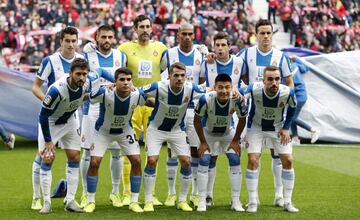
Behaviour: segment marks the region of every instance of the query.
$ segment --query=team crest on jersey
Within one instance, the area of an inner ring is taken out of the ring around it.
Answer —
[[[276,61],[273,61],[272,64],[273,66],[277,66],[278,65]]]
[[[134,52],[133,51],[132,56],[136,56],[136,52]]]
[[[200,60],[198,59],[196,59],[195,63],[196,65],[200,65]]]
[[[116,59],[115,64],[118,68],[120,66],[120,62],[117,60]]]
[[[234,74],[238,75],[240,72],[238,67],[236,67],[234,71]]]
[[[132,112],[135,108],[136,106],[134,103],[131,107]]]
[[[153,53],[154,56],[158,56],[158,53],[155,49]]]

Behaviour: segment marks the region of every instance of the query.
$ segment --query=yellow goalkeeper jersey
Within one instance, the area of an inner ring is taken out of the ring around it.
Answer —
[[[163,43],[156,41],[150,41],[148,45],[144,46],[140,45],[136,40],[131,42],[127,42],[120,45],[118,49],[126,54],[127,58],[127,67],[131,69],[133,73],[133,80],[134,86],[139,87],[144,86],[153,82],[161,80],[161,71],[160,67],[161,59],[164,53],[167,48]]]

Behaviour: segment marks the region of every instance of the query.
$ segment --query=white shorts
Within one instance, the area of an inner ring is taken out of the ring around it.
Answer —
[[[95,131],[95,124],[97,119],[99,115],[99,104],[97,103],[95,104],[90,104],[89,106],[89,110],[88,115],[83,115],[82,121],[81,134],[81,146],[84,150],[85,149],[89,150],[91,146],[94,142],[93,139]],[[120,146],[116,143],[111,143],[108,147],[108,149],[120,149]]]
[[[161,147],[164,142],[168,142],[169,145],[171,150],[175,155],[182,156],[190,156],[190,147],[186,140],[186,134],[185,132],[180,130],[178,131],[166,132],[168,131],[162,131],[152,127],[148,127],[147,132],[147,137],[146,141],[147,149],[147,156],[155,156],[159,155]]]
[[[94,137],[94,145],[92,149],[91,147],[90,155],[92,156],[103,157],[107,149],[111,149],[110,146],[114,146],[114,145],[118,146],[121,151],[122,156],[123,155],[140,155],[140,148],[138,142],[135,138],[136,137],[134,132],[125,133],[116,135],[107,134],[109,135],[100,134],[99,132],[95,132]]]
[[[78,126],[79,124],[78,119],[73,116],[71,116],[66,124],[56,125],[51,125],[50,123],[50,132],[52,140],[52,141],[55,145],[58,142],[62,144],[60,144],[62,148],[63,149],[72,150],[76,150],[80,151],[81,147],[80,134],[80,129]],[[38,123],[38,148],[39,152],[42,151],[45,147],[45,142],[40,123],[39,125]]]
[[[199,139],[194,126],[194,109],[187,109],[186,115],[185,118],[185,124],[187,139],[188,137],[188,142],[191,147],[198,147],[200,143]]]
[[[286,145],[284,145],[280,144],[280,139],[278,136],[278,131],[261,131],[261,128],[256,127],[252,127],[247,130],[246,139],[248,143],[247,153],[261,153],[261,149],[266,146],[265,145],[270,147],[274,149],[276,155],[277,154],[292,154],[292,146],[291,142]]]
[[[235,130],[233,129],[231,129],[228,134],[221,135],[217,135],[209,134],[208,132],[204,131],[205,138],[209,146],[211,151],[210,154],[214,156],[216,156],[223,153],[237,153],[232,149],[228,150],[228,148],[235,134]]]

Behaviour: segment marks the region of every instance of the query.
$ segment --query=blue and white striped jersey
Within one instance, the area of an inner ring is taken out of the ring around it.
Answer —
[[[39,116],[39,120],[44,136],[46,142],[51,141],[50,126],[58,125],[67,123],[68,119],[72,116],[77,109],[82,105],[85,94],[90,93],[90,96],[96,94],[99,88],[93,88],[92,83],[93,79],[87,78],[83,86],[74,90],[69,87],[68,80],[69,76],[64,76],[58,80],[50,86],[48,90],[42,103],[42,107]]]
[[[162,64],[162,69],[165,69],[163,73],[162,72],[162,77],[163,79],[167,79],[168,75],[168,70],[172,64],[176,62],[180,62],[184,64],[186,66],[186,70],[187,80],[188,81],[197,85],[199,84],[199,81],[201,64],[203,61],[203,56],[200,51],[193,47],[193,49],[188,53],[183,52],[178,46],[169,49],[165,51],[161,64]]]
[[[234,125],[232,117],[235,111],[239,118],[244,118],[247,114],[247,107],[245,101],[241,101],[240,99],[235,101],[229,98],[227,102],[222,104],[218,102],[216,90],[208,93],[201,96],[197,105],[195,109],[195,113],[202,118],[202,122],[203,126],[207,132],[207,133],[217,135],[227,134],[231,130],[229,129],[234,129]]]
[[[290,76],[292,71],[290,62],[288,56],[283,52],[273,47],[268,53],[264,53],[259,50],[257,46],[253,46],[244,50],[240,54],[236,55],[240,57],[244,60],[245,68],[245,72],[248,76],[249,84],[256,82],[262,81],[263,77],[263,72],[266,67],[271,65],[279,68],[280,72],[282,78]]]
[[[133,130],[131,121],[132,115],[134,110],[137,105],[145,105],[146,101],[146,98],[141,88],[131,92],[130,95],[125,98],[118,97],[116,90],[112,91],[107,91],[103,88],[100,88],[96,96],[91,99],[91,103],[100,103],[100,111],[95,126],[96,130],[103,134],[119,134],[126,133]]]
[[[215,84],[215,79],[218,74],[226,74],[230,76],[231,77],[233,86],[237,88],[240,88],[241,82],[241,77],[244,70],[244,63],[242,59],[242,58],[231,55],[229,60],[225,63],[221,62],[217,60],[214,63],[210,64],[206,62],[202,62],[200,77],[205,78],[206,80],[206,86],[209,87],[213,87]]]
[[[147,97],[155,97],[155,105],[151,115],[149,118],[149,126],[159,130],[165,131],[169,131],[184,130],[184,119],[189,103],[195,98],[199,98],[204,91],[194,84],[186,81],[181,92],[175,93],[170,89],[170,82],[167,80],[153,83],[144,87],[143,88],[144,92]]]
[[[37,77],[41,80],[46,81],[47,79],[48,83],[47,84],[49,88],[56,80],[57,80],[61,78],[64,74],[68,74],[70,71],[70,67],[73,60],[77,58],[84,58],[81,54],[77,53],[76,52],[74,58],[69,60],[62,56],[60,52],[55,52],[55,53],[49,56],[45,57],[42,61],[39,69],[37,73]]]
[[[245,93],[246,96],[251,98],[251,109],[249,113],[248,120],[248,128],[255,126],[261,127],[262,131],[274,131],[282,126],[282,128],[287,129],[290,127],[294,111],[296,106],[296,102],[294,90],[287,86],[280,84],[278,92],[274,97],[269,97],[265,92],[264,86],[263,82],[256,82],[251,84],[250,84]],[[284,111],[286,106],[288,106],[286,115],[286,119],[284,121]]]

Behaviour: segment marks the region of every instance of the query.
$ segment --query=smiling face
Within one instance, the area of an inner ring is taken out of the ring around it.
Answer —
[[[216,82],[214,87],[217,94],[217,98],[220,103],[224,103],[225,102],[229,99],[232,89],[232,83],[228,81],[220,81]]]
[[[114,43],[115,35],[113,31],[109,30],[102,30],[97,33],[96,38],[97,45],[99,48],[100,52],[104,53],[105,54],[109,53],[112,48],[113,43]]]

